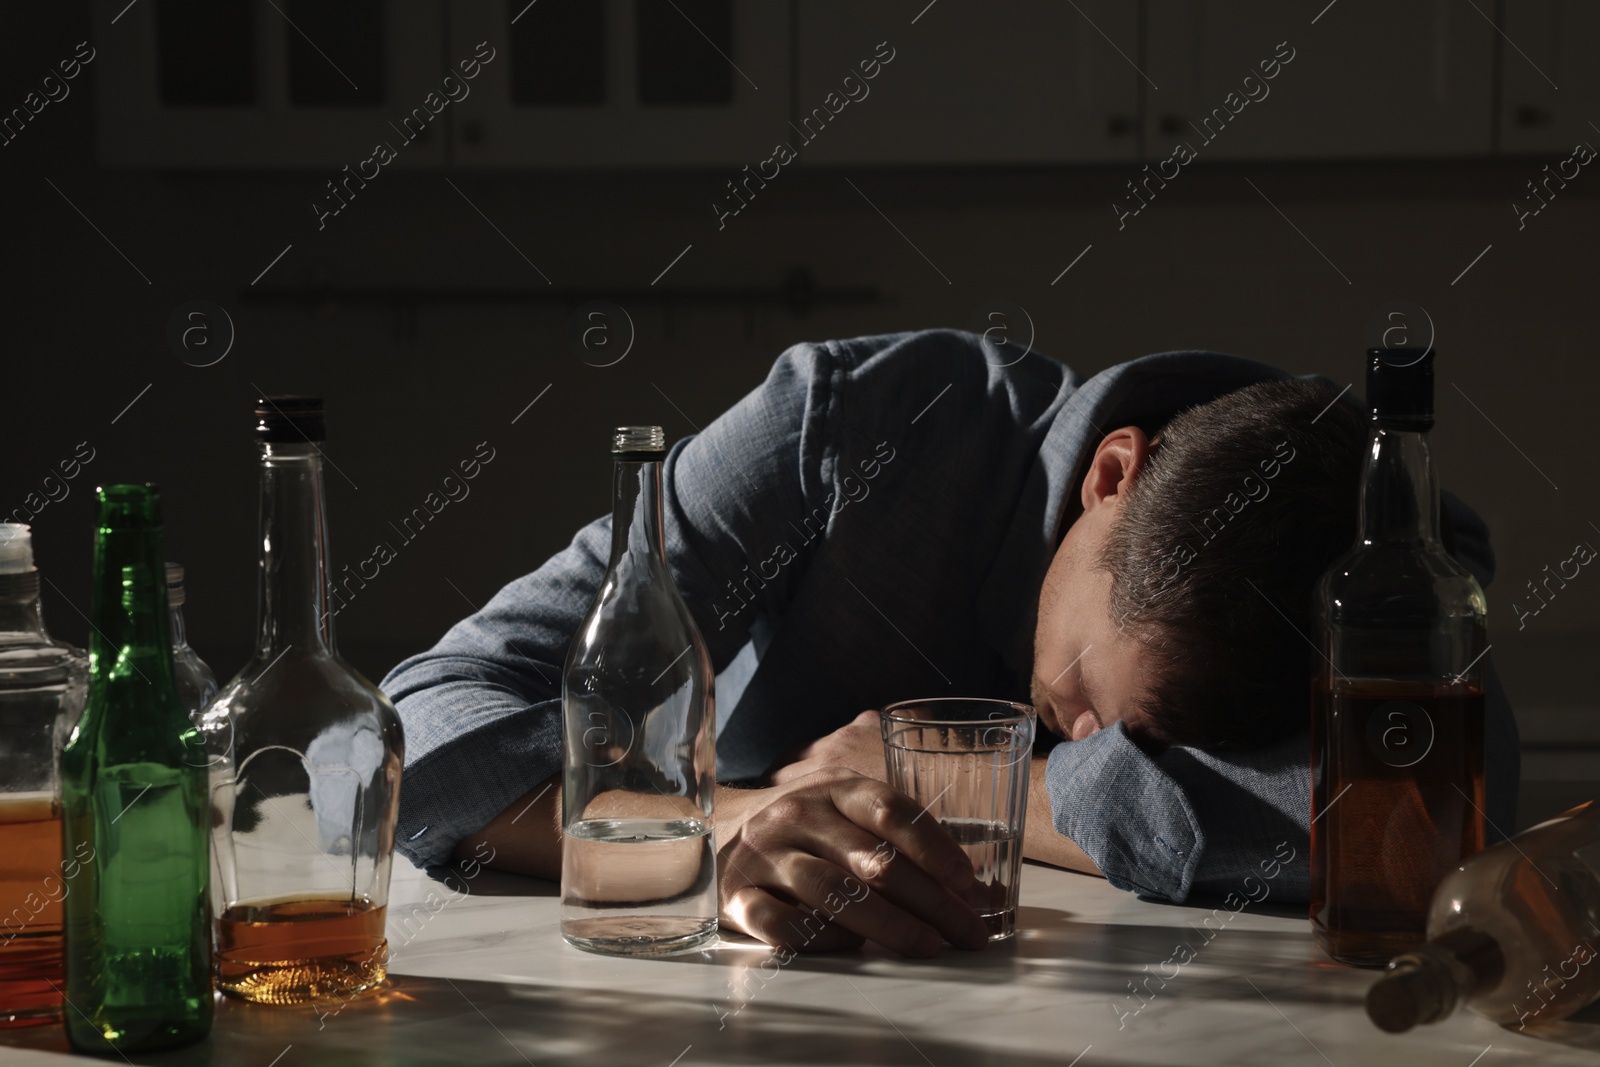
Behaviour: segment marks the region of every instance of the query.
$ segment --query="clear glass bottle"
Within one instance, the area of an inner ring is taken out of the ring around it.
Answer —
[[[654,955],[691,949],[716,937],[718,912],[713,813],[715,783],[714,678],[706,646],[672,579],[666,560],[661,500],[664,436],[660,427],[622,427],[613,433],[614,497],[611,559],[599,592],[570,647],[563,674],[564,720],[562,934],[569,943],[591,951],[622,955]]]
[[[1423,942],[1429,901],[1443,876],[1484,843],[1484,706],[1482,657],[1487,648],[1484,596],[1476,580],[1442,547],[1439,494],[1426,434],[1433,424],[1433,351],[1413,349],[1371,349],[1366,382],[1372,421],[1361,479],[1358,541],[1323,577],[1316,597],[1322,632],[1312,714],[1311,915],[1316,941],[1334,960],[1376,966]]]
[[[223,992],[252,1002],[286,1004],[352,997],[383,985],[387,972],[386,907],[403,756],[402,723],[389,700],[336,653],[328,600],[327,541],[322,463],[323,411],[319,398],[268,397],[255,409],[261,469],[258,641],[250,661],[218,694],[202,717],[213,759],[214,850],[216,855],[217,979]]]
[[[117,485],[97,490],[99,507],[90,616],[90,681],[85,711],[60,753],[64,855],[84,858],[65,900],[67,1033],[74,1047],[96,1053],[155,1050],[198,1040],[210,1032],[213,1014],[211,975],[209,812],[201,737],[179,701],[174,682],[164,573],[159,495],[153,486]]]
[[[189,644],[182,609],[186,599],[184,568],[179,564],[167,561],[165,568],[173,649],[175,678],[180,700],[197,726],[201,720],[201,714],[214,696],[218,688],[214,673]]]
[[[30,527],[24,524],[0,523],[0,1029],[53,1022],[60,1018],[63,977],[63,900],[81,863],[63,858],[57,752],[81,713],[87,686],[87,659],[82,651],[49,636],[43,623],[39,593],[40,575],[34,564]]]
[[[1391,962],[1388,971],[1368,990],[1367,1011],[1375,1023],[1392,1033],[1446,1018],[1462,1003],[1476,1013],[1516,1030],[1561,1020],[1600,998],[1600,804],[1590,801],[1473,856],[1445,878],[1434,897],[1428,923],[1426,945]]]

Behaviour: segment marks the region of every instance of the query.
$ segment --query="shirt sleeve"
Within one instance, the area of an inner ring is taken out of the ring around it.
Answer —
[[[395,666],[381,686],[395,702],[405,730],[407,748],[395,847],[419,866],[446,863],[460,840],[481,828],[535,785],[560,771],[562,755],[561,674],[566,652],[604,578],[610,556],[610,516],[584,526],[569,546],[533,572],[505,585],[482,609],[453,626],[434,647]],[[675,444],[663,465],[663,512],[669,568],[720,672],[744,644],[755,617],[781,610],[806,569],[805,550],[770,581],[745,582],[748,561],[770,557],[773,545],[785,538],[781,518],[807,512],[806,500],[819,497],[825,420],[834,372],[825,349],[801,344],[780,356],[764,383],[700,432]]]
[[[1182,904],[1191,894],[1218,896],[1236,893],[1253,900],[1264,883],[1272,900],[1302,902],[1309,900],[1310,749],[1308,729],[1264,749],[1223,753],[1176,745],[1153,755],[1141,750],[1120,722],[1081,741],[1061,742],[1049,754],[1046,777],[1054,827],[1087,853],[1112,884],[1152,900]],[[1488,840],[1495,841],[1514,830],[1520,762],[1516,721],[1490,657],[1486,657],[1486,816]],[[1451,493],[1442,495],[1449,549],[1486,586],[1495,567],[1486,525]]]

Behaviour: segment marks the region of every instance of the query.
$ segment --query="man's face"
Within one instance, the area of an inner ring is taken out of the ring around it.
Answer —
[[[1042,725],[1065,739],[1080,740],[1120,719],[1135,733],[1157,734],[1152,721],[1136,704],[1148,687],[1144,671],[1150,655],[1139,642],[1112,623],[1109,611],[1111,574],[1097,566],[1100,551],[1132,483],[1148,456],[1150,445],[1142,431],[1133,426],[1110,433],[1101,443],[1082,486],[1084,512],[1067,530],[1049,568],[1041,590],[1035,639],[1032,699]]]

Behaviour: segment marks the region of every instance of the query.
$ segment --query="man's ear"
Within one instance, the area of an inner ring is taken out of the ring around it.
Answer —
[[[1086,513],[1098,505],[1118,503],[1119,494],[1124,494],[1142,471],[1150,455],[1151,443],[1144,431],[1135,426],[1127,426],[1116,430],[1105,436],[1098,446],[1082,484],[1082,506]]]

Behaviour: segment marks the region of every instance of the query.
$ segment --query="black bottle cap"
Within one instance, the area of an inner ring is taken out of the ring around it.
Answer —
[[[255,409],[256,423],[255,435],[258,442],[277,443],[319,443],[325,440],[323,405],[322,398],[286,395],[264,397],[258,401]]]
[[[1426,348],[1368,348],[1367,398],[1372,421],[1380,426],[1409,430],[1429,430],[1434,424],[1433,387],[1434,349]]]

